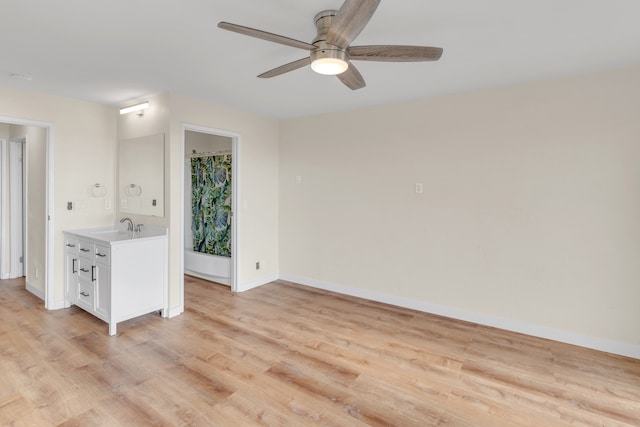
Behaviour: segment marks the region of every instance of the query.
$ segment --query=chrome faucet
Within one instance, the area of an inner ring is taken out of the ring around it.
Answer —
[[[123,217],[120,221],[120,223],[128,222],[127,227],[127,231],[133,232],[134,230],[134,224],[133,220],[127,217]]]

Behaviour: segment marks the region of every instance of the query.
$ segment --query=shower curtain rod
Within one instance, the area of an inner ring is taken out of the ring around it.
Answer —
[[[194,149],[192,153],[187,156],[190,158],[205,157],[212,156],[226,154],[232,154],[232,150],[224,150],[207,152],[197,153]]]

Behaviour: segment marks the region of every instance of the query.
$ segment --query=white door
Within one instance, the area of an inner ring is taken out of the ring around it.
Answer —
[[[9,216],[10,238],[10,278],[16,278],[24,276],[24,239],[25,235],[24,224],[24,206],[25,202],[24,193],[24,167],[23,163],[24,153],[24,139],[22,140],[11,140],[9,147],[9,206],[10,212]]]

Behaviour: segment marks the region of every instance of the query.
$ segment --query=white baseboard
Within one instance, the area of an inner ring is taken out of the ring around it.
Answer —
[[[45,293],[41,290],[34,286],[26,280],[26,290],[39,298],[44,301],[45,297]]]
[[[57,310],[67,308],[69,307],[69,303],[68,305],[64,300],[57,300],[59,301],[54,301],[53,306],[49,307],[46,307],[47,310]]]
[[[247,283],[239,284],[237,286],[236,292],[242,292],[247,291],[274,281],[279,279],[281,277],[277,275],[268,276],[252,282]]]
[[[168,309],[167,314],[167,318],[172,318],[182,314],[184,311],[184,307],[182,306],[178,307],[176,307]]]
[[[280,279],[316,288],[375,301],[474,323],[537,337],[593,349],[614,354],[640,359],[640,346],[600,338],[528,323],[510,319],[473,312],[452,307],[431,304],[426,302],[374,291],[360,289],[289,274],[281,274]]]

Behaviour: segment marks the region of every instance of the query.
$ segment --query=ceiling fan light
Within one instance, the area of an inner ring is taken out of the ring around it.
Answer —
[[[329,75],[336,75],[344,72],[348,69],[349,65],[348,61],[349,57],[346,51],[335,47],[327,45],[324,41],[318,43],[319,48],[311,52],[310,58],[312,70],[320,74]]]
[[[320,74],[327,75],[335,75],[340,74],[344,72],[348,69],[348,63],[340,58],[319,58],[314,60],[311,64],[311,68],[316,72]]]

